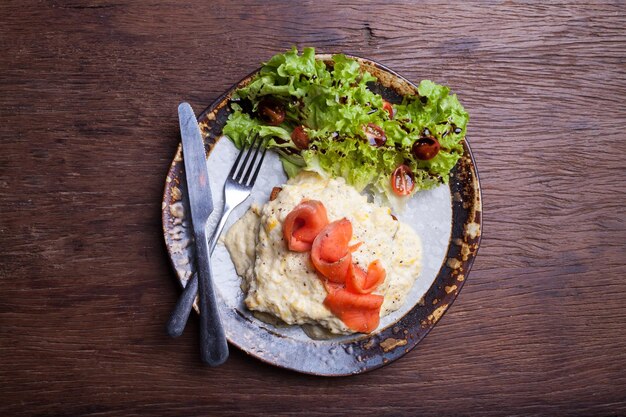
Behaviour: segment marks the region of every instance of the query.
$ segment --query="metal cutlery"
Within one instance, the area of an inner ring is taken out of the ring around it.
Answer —
[[[195,114],[189,103],[181,103],[178,108],[183,154],[189,202],[196,254],[196,271],[200,310],[200,344],[202,361],[212,366],[218,366],[225,362],[228,357],[228,346],[221,320],[212,281],[210,258],[207,239],[207,223],[213,208],[204,144]]]
[[[258,136],[254,139],[251,148],[243,148],[238,155],[226,180],[223,191],[224,195],[224,205],[220,220],[214,231],[209,244],[209,251],[212,252],[227,221],[233,209],[245,201],[250,195],[265,157],[266,149],[262,147],[262,138]],[[171,315],[166,327],[168,334],[172,337],[179,337],[183,332],[198,291],[198,276],[193,273],[184,289]]]

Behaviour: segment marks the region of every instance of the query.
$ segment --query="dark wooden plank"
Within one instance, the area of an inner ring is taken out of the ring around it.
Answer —
[[[0,409],[3,415],[288,415],[301,413],[308,415],[622,415],[626,413],[626,283],[626,222],[623,160],[626,155],[626,5],[621,1],[523,3],[490,1],[452,5],[441,2],[307,2],[214,2],[6,1],[0,4],[0,227]],[[212,371],[198,361],[196,319],[181,339],[168,340],[162,328],[179,292],[162,243],[159,209],[165,174],[177,144],[176,104],[185,98],[198,110],[264,60],[292,45],[315,46],[322,52],[342,51],[376,59],[415,81],[426,78],[450,85],[471,113],[470,138],[482,180],[485,212],[483,244],[466,288],[435,330],[411,354],[383,369],[353,378],[322,379],[275,369],[235,352],[224,367]]]

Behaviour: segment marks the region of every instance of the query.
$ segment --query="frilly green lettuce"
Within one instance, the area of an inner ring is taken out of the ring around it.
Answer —
[[[303,169],[316,171],[325,176],[340,176],[359,190],[369,189],[392,198],[390,175],[399,164],[409,165],[415,176],[415,190],[430,188],[449,181],[449,173],[463,153],[462,143],[469,117],[455,95],[450,95],[449,88],[424,79],[418,86],[418,95],[404,97],[402,103],[394,104],[395,115],[392,119],[383,108],[383,98],[368,88],[368,83],[376,81],[375,77],[361,68],[358,62],[341,54],[333,56],[331,66],[315,58],[314,48],[305,48],[300,56],[294,47],[286,53],[276,55],[264,64],[258,75],[246,86],[237,90],[231,104],[233,110],[222,132],[239,148],[249,146],[257,134],[266,139],[266,146],[279,152],[286,174],[291,177]],[[269,126],[255,116],[260,101],[267,96],[280,101],[286,112],[285,121],[278,126]],[[412,144],[425,134],[434,136],[442,147],[433,159],[425,161],[416,159],[411,153]],[[377,124],[385,131],[387,142],[382,147],[372,147],[366,139],[363,128],[369,123]],[[298,149],[291,139],[291,132],[297,125],[303,125],[310,139],[310,147],[305,150]],[[244,100],[248,105],[248,113],[242,109]]]

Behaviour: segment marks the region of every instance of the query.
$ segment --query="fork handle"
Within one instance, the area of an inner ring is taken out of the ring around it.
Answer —
[[[173,338],[179,337],[183,333],[194,302],[198,291],[198,282],[197,275],[195,272],[190,278],[181,295],[166,325],[166,330],[169,336]],[[225,207],[224,213],[221,217],[220,221],[213,233],[209,246],[210,253],[212,254],[225,223],[233,209],[232,207]]]
[[[198,280],[195,272],[189,279],[185,287],[174,308],[166,325],[166,330],[169,336],[173,338],[179,337],[183,332],[189,317],[198,289]]]
[[[198,290],[200,305],[200,340],[201,360],[211,366],[218,366],[224,363],[228,357],[228,347],[224,331],[219,314],[217,299],[213,285],[209,249],[205,231],[201,230],[195,234],[196,244],[197,249],[196,254],[198,285]]]

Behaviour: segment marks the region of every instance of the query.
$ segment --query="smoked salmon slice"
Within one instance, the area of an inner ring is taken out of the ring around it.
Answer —
[[[358,294],[352,293],[346,289],[340,287],[328,293],[325,303],[329,303],[329,305],[335,306],[339,309],[359,309],[363,310],[368,309],[379,309],[382,305],[384,298],[383,296],[374,294]]]
[[[321,231],[316,239],[319,244],[320,255],[325,261],[332,262],[338,261],[345,256],[349,249],[349,243],[352,238],[353,231],[351,222],[345,218],[331,223]]]
[[[351,252],[349,250],[349,243],[352,237],[352,224],[346,218],[330,223],[321,230],[313,242],[310,256],[313,264],[317,271],[329,280],[338,283],[344,283],[346,279],[352,260]]]
[[[379,260],[371,262],[366,273],[360,266],[352,264],[349,270],[346,282],[346,287],[349,291],[360,294],[368,294],[375,290],[384,280],[386,276],[386,272]]]
[[[365,333],[369,333],[377,328],[380,321],[379,312],[384,300],[383,296],[370,294],[354,294],[343,288],[331,285],[326,287],[330,290],[324,301],[325,306],[335,315],[341,319],[349,328],[355,331]]]
[[[313,242],[323,228],[328,225],[328,221],[326,209],[320,201],[314,200],[306,200],[297,205],[287,216],[283,224],[283,235],[289,250],[297,252],[305,252],[310,250]]]
[[[361,333],[370,333],[378,327],[380,321],[379,310],[345,310],[339,317],[344,322],[348,328]]]

